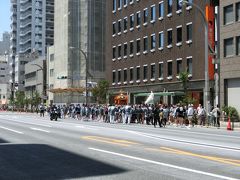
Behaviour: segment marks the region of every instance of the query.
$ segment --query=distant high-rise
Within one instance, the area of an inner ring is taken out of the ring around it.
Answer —
[[[8,32],[4,32],[2,35],[2,40],[0,40],[0,55],[4,55],[4,54],[9,52],[10,46],[10,34]]]

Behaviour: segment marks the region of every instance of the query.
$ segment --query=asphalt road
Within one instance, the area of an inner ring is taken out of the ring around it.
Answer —
[[[152,180],[156,179],[173,180],[203,180],[224,179],[229,180],[240,179],[240,131],[228,131],[220,129],[198,128],[194,128],[190,129],[169,127],[165,128],[155,128],[152,126],[133,124],[129,125],[115,124],[107,124],[102,122],[82,121],[68,119],[56,121],[50,121],[48,117],[42,118],[28,114],[4,113],[0,112],[0,179],[3,180],[7,179],[12,180],[19,179],[23,180],[34,179],[49,179],[53,180],[70,179],[102,179],[106,180],[111,179]]]

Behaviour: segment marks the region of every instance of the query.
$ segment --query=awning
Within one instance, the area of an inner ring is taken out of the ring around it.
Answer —
[[[154,94],[154,96],[180,96],[184,95],[184,92],[178,91],[174,92],[153,92]],[[150,95],[150,93],[137,93],[139,94],[134,94],[135,97],[140,97],[141,96],[146,97]]]

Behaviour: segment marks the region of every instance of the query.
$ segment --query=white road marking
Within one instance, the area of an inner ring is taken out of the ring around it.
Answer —
[[[76,127],[84,129],[95,130],[99,130],[95,128],[94,128],[81,125],[76,125],[78,126],[74,126]]]
[[[36,125],[45,127],[49,127],[49,128],[53,126],[42,124],[36,123],[26,122],[17,120],[9,119],[4,119],[6,120],[20,123],[27,124]]]
[[[34,127],[30,128],[31,129],[36,131],[47,132],[45,133],[50,133],[50,131],[45,130],[37,128],[32,128]]]
[[[18,131],[8,128],[1,126],[0,127],[0,128],[13,132],[20,134],[25,134],[22,132]]]
[[[127,155],[119,153],[109,151],[100,149],[92,148],[87,148],[94,151],[95,151],[118,156],[127,158],[144,162],[158,165],[168,167],[177,169],[182,170],[193,173],[204,175],[216,178],[227,180],[240,180],[235,178],[220,175],[206,172],[201,171],[193,169],[183,167],[170,164],[160,162],[146,159],[138,157]]]
[[[136,131],[131,131],[127,130],[128,132],[139,135],[145,137],[151,138],[152,139],[161,140],[165,141],[178,143],[185,144],[189,144],[194,146],[198,146],[212,148],[224,150],[233,151],[239,152],[240,150],[240,148],[238,147],[224,146],[216,144],[211,144],[203,143],[195,141],[194,142],[192,141],[185,140],[174,138],[167,138],[152,134],[138,132]]]

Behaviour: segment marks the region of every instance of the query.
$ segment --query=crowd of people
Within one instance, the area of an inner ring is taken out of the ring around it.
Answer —
[[[219,107],[217,106],[208,114],[201,104],[196,108],[191,104],[184,106],[180,104],[174,105],[159,104],[153,105],[147,105],[143,104],[137,105],[113,105],[92,105],[78,104],[76,105],[72,104],[68,106],[62,105],[49,107],[45,108],[42,104],[39,108],[40,112],[40,116],[44,116],[44,111],[51,112],[51,108],[56,108],[58,113],[58,117],[63,119],[67,118],[71,118],[79,120],[94,120],[112,124],[117,123],[121,123],[126,124],[135,123],[144,124],[162,127],[164,127],[167,125],[172,125],[178,127],[185,127],[190,128],[197,125],[201,126],[205,126],[206,124],[215,126],[220,127],[220,119],[221,113]],[[207,118],[209,120],[206,122]]]

